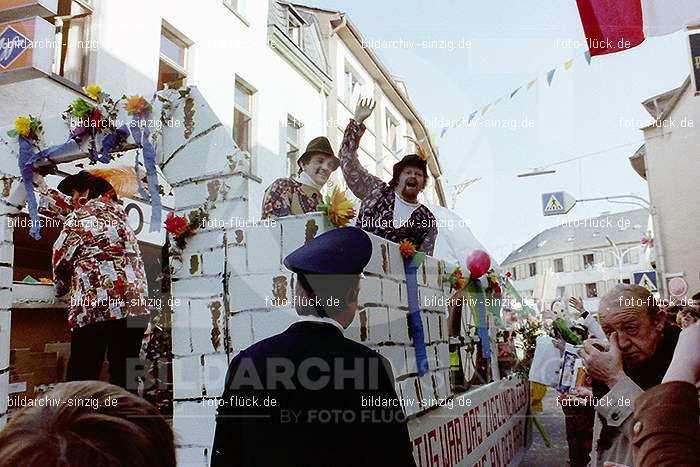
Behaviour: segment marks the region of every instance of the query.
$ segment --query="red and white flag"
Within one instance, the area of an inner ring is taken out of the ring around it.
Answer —
[[[634,47],[643,42],[646,37],[665,35],[678,31],[689,25],[700,24],[700,0],[577,0],[578,7],[591,55],[592,56],[614,53]]]

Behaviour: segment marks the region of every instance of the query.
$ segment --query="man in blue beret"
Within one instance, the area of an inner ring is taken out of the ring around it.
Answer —
[[[284,265],[296,274],[294,306],[301,319],[282,333],[259,342],[240,352],[231,362],[219,408],[211,463],[212,467],[235,466],[415,466],[404,414],[395,391],[393,374],[388,360],[369,348],[342,335],[354,318],[357,308],[360,276],[371,257],[372,245],[368,235],[358,228],[348,227],[331,230],[308,242],[285,258]]]

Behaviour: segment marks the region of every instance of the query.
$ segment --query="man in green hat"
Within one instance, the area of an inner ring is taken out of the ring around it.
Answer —
[[[305,151],[299,158],[297,162],[299,170],[297,179],[289,178],[280,178],[274,181],[267,189],[264,196],[262,208],[262,219],[273,218],[303,214],[309,212],[314,212],[322,200],[321,190],[328,180],[332,172],[339,167],[340,161],[335,155],[328,139],[323,135],[310,141]]]

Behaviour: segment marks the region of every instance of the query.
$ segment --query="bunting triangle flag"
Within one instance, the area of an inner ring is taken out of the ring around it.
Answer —
[[[481,113],[483,115],[490,109],[491,105],[492,104],[489,104],[482,108]]]
[[[551,85],[556,69],[552,69],[547,73],[547,77],[548,85],[552,86]]]
[[[440,138],[442,138],[448,130],[450,128],[447,126],[443,128],[442,129],[440,134]]]
[[[574,61],[574,59],[571,59],[564,63],[565,70],[569,70],[573,65]]]
[[[537,80],[537,78],[536,78],[527,83],[527,90],[529,90],[533,87]]]
[[[474,119],[478,111],[473,111],[469,116],[468,120],[468,124]]]
[[[510,95],[510,99],[511,99],[519,92],[522,87],[522,86],[518,88],[513,91]]]
[[[503,98],[503,96],[502,96],[496,100],[493,105],[497,105]]]
[[[589,66],[591,63],[591,58],[592,58],[590,50],[587,50],[584,54],[584,56]]]

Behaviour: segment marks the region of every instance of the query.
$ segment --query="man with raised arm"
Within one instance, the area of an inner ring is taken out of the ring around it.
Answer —
[[[387,183],[371,174],[361,165],[357,155],[360,140],[365,130],[364,122],[371,114],[376,104],[370,99],[364,99],[359,102],[354,115],[346,128],[339,154],[341,168],[350,190],[362,201],[356,225],[364,230],[397,243],[407,239],[419,250],[432,255],[437,233],[437,225],[435,217],[428,208],[418,201],[418,194],[425,189],[428,179],[427,160],[421,148],[417,148],[418,154],[408,154],[393,166],[393,178]]]

